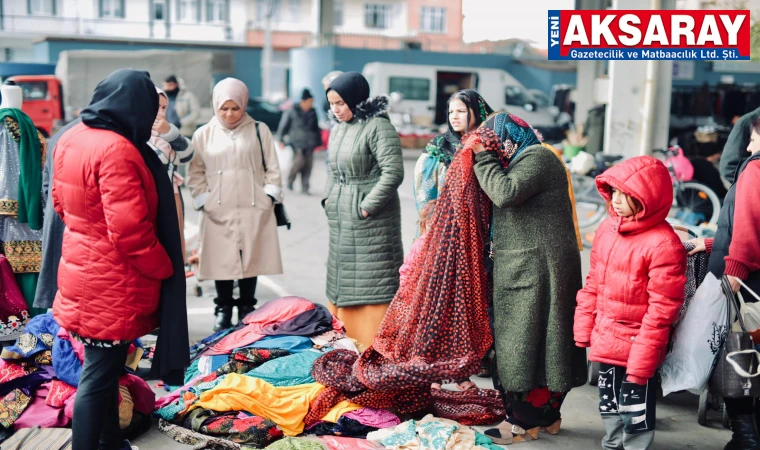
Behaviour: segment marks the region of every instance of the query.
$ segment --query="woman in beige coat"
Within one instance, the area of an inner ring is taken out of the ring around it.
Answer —
[[[191,191],[196,208],[202,209],[200,223],[199,278],[215,280],[217,293],[214,330],[231,327],[232,307],[238,307],[238,322],[255,307],[256,301],[254,296],[258,275],[282,274],[282,266],[274,208],[275,202],[281,201],[281,179],[279,166],[271,132],[265,124],[254,121],[245,111],[248,99],[248,89],[240,80],[228,78],[216,84],[213,93],[213,107],[216,115],[209,123],[196,131],[193,137],[196,156],[189,167],[187,183]],[[233,297],[233,280],[239,280],[240,298],[236,303]],[[266,173],[262,159],[266,160]]]

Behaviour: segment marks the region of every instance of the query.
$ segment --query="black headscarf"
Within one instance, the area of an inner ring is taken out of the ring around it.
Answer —
[[[451,123],[447,120],[448,130],[444,133],[433,138],[426,147],[425,151],[436,159],[446,164],[450,163],[459,145],[462,134],[453,129]],[[475,121],[474,128],[480,126],[494,111],[476,90],[466,89],[457,92],[450,97],[447,104],[447,113],[450,102],[455,99],[463,102],[475,115]],[[467,123],[469,124],[470,117],[468,112]]]
[[[326,92],[327,93],[331,90],[336,91],[351,110],[355,111],[357,105],[363,102],[369,98],[370,92],[369,83],[363,75],[357,72],[346,72],[331,82]]]
[[[164,248],[171,259],[174,272],[170,278],[162,281],[160,296],[160,329],[151,371],[151,378],[160,379],[171,385],[182,385],[184,372],[189,363],[189,344],[186,308],[186,285],[178,219],[172,183],[166,175],[166,170],[157,155],[147,144],[151,136],[151,129],[158,111],[158,94],[148,72],[121,69],[114,72],[97,85],[90,104],[79,116],[88,127],[110,130],[123,136],[139,150],[154,179],[158,196],[158,211],[156,233],[159,242]]]

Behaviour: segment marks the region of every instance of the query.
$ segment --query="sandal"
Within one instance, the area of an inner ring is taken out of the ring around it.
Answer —
[[[477,388],[476,384],[468,379],[469,380],[464,380],[457,383],[457,387],[458,387],[460,391],[467,391],[473,389],[477,389]]]
[[[555,435],[559,434],[561,425],[562,419],[560,418],[551,425],[546,427],[540,427],[540,431],[543,432],[547,433],[551,435]]]
[[[524,442],[530,440],[534,440],[538,438],[538,432],[536,428],[529,431],[536,430],[535,435],[528,435],[528,432],[518,425],[514,425],[505,420],[499,424],[496,428],[492,428],[485,431],[484,434],[492,440],[494,444],[501,445],[508,445],[515,443]]]

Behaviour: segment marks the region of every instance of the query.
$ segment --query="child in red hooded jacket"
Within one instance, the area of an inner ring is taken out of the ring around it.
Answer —
[[[597,188],[608,203],[609,218],[601,224],[596,234],[591,254],[591,266],[584,289],[578,292],[574,326],[574,338],[579,347],[590,347],[589,360],[600,362],[599,387],[599,408],[606,431],[602,444],[603,449],[641,450],[651,448],[654,439],[655,421],[655,402],[658,390],[657,370],[664,359],[672,325],[677,318],[684,300],[686,252],[674,230],[665,220],[672,205],[673,193],[669,172],[659,160],[645,156],[630,159],[608,170],[596,179]]]

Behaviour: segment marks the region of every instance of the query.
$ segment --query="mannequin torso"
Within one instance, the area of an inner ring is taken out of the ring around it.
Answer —
[[[23,102],[22,90],[19,86],[11,85],[4,85],[0,87],[0,96],[2,97],[2,101],[0,103],[0,109],[9,108],[21,109]]]

